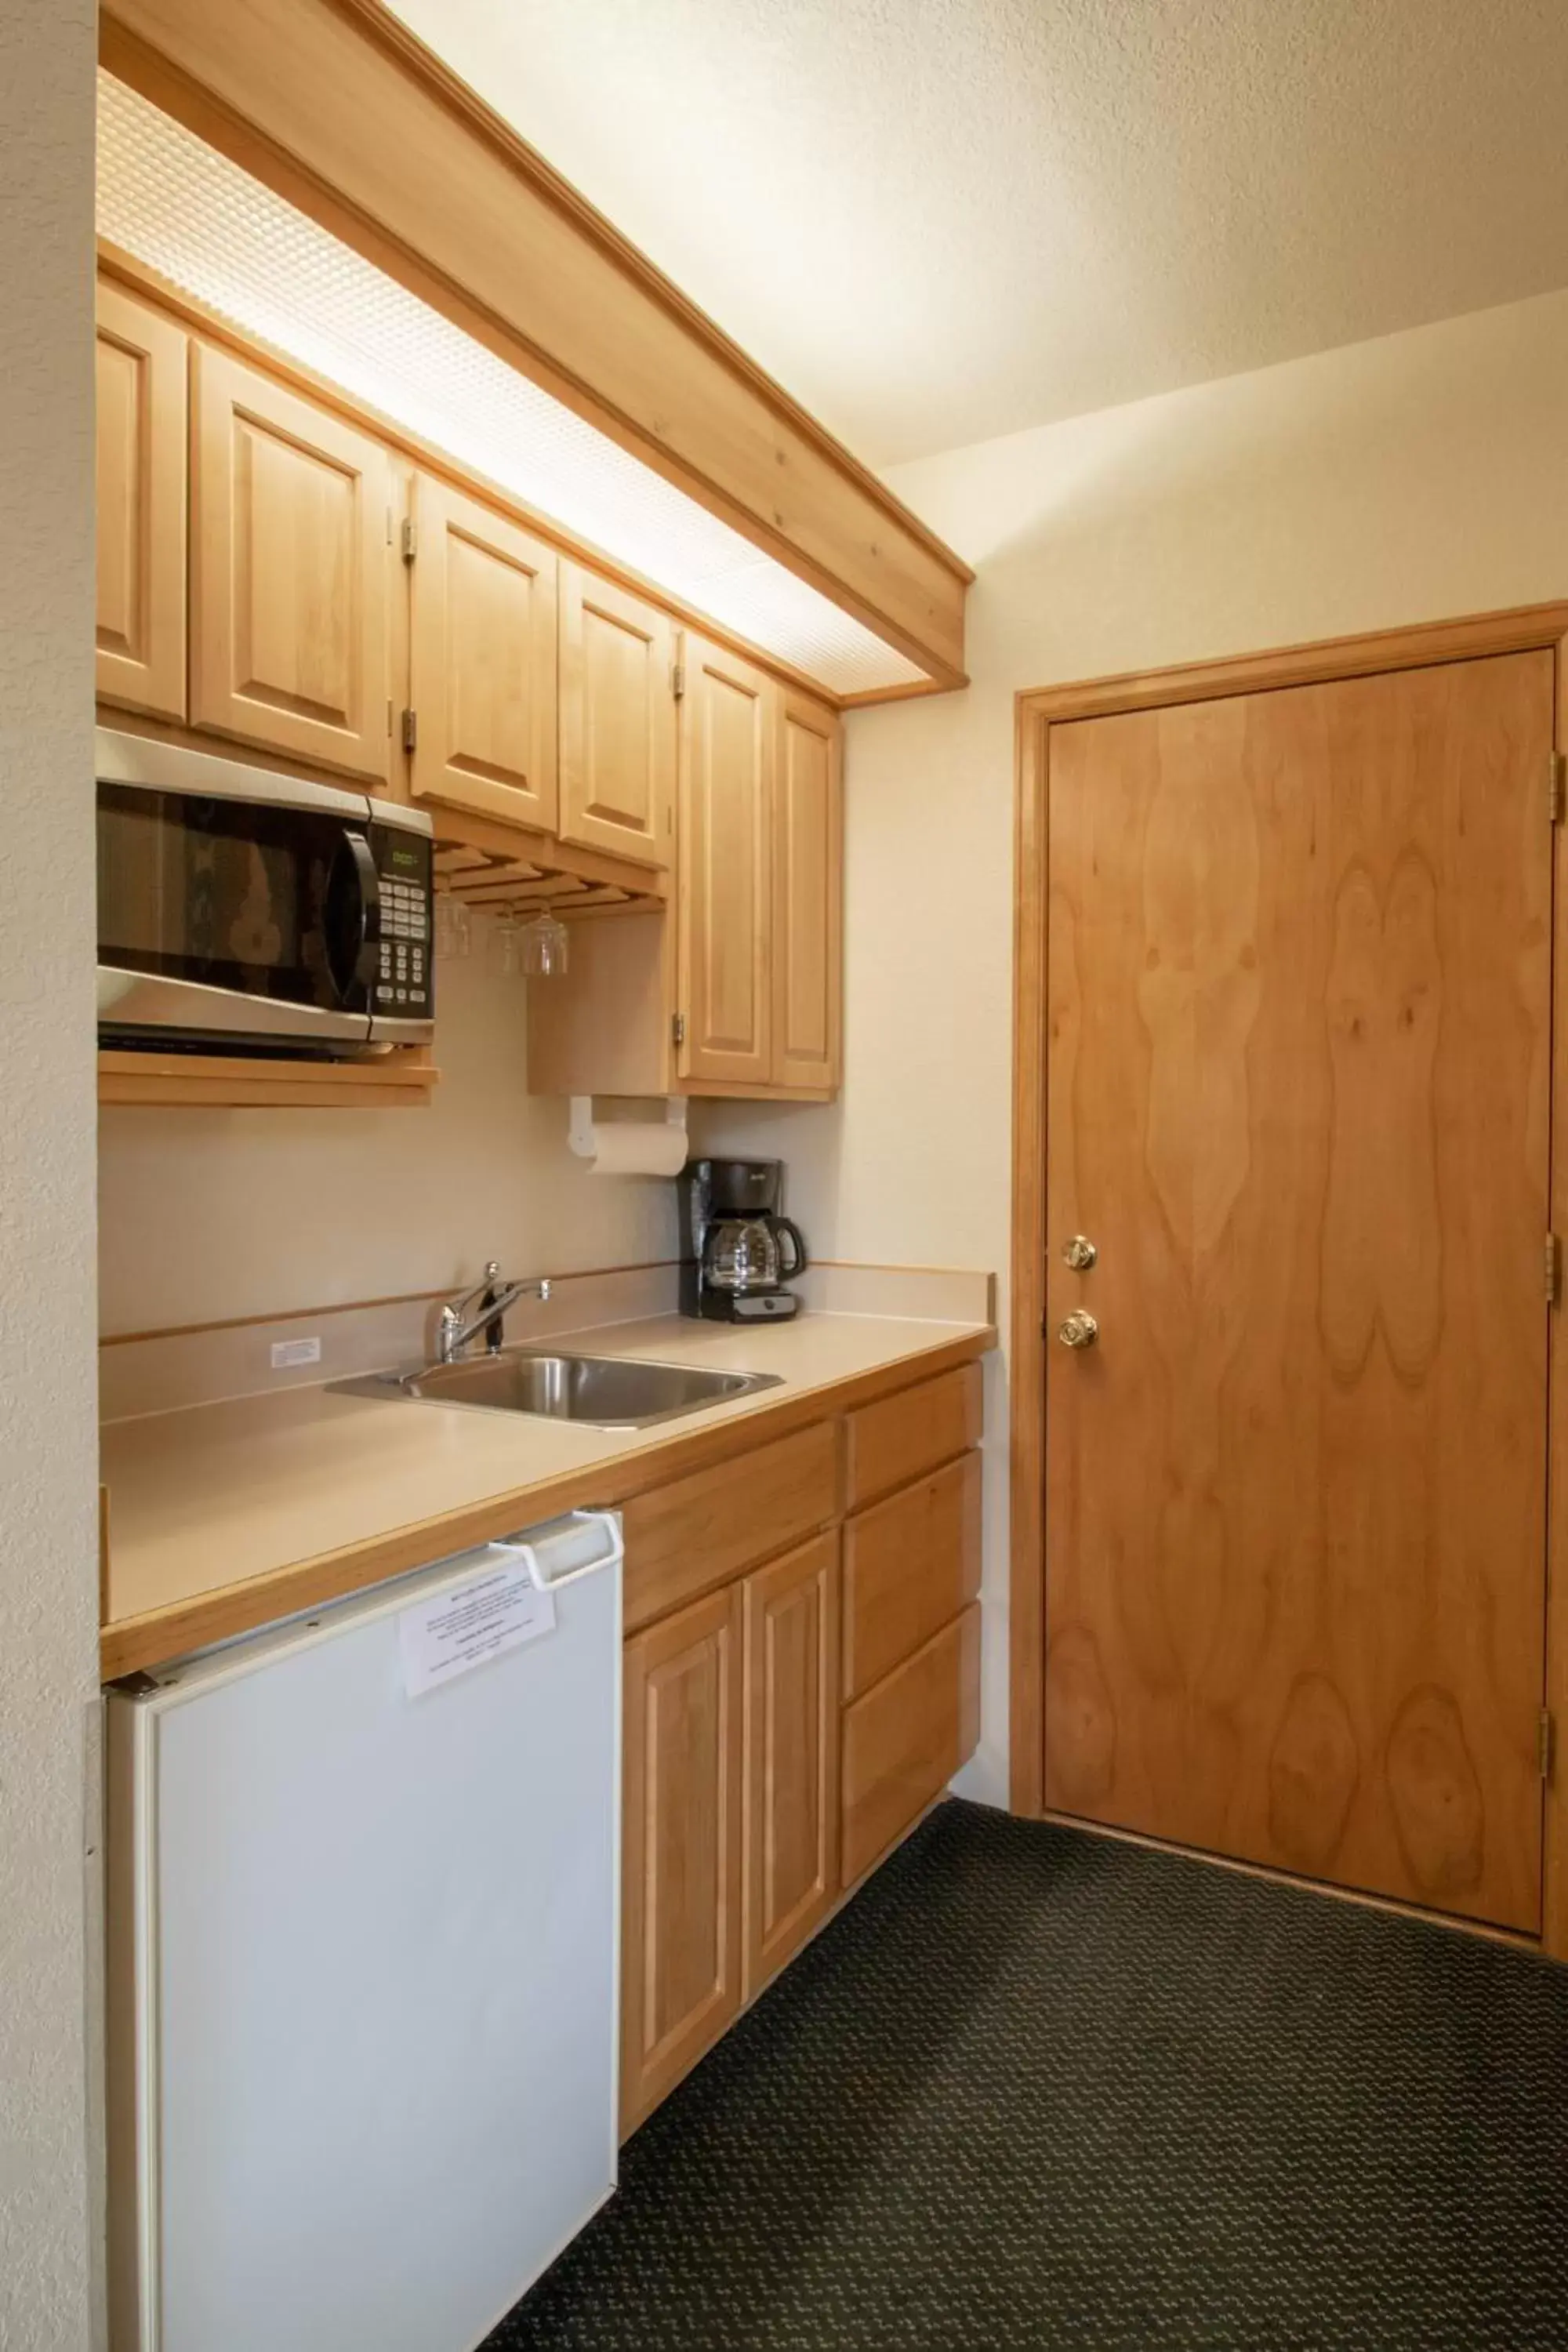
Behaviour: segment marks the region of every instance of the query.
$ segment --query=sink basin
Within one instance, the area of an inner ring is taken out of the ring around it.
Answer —
[[[504,1349],[496,1354],[331,1384],[342,1391],[527,1414],[605,1428],[641,1428],[780,1383],[780,1375],[737,1372],[637,1360],[528,1349]]]

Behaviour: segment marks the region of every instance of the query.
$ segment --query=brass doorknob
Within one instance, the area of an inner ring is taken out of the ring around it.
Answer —
[[[1079,1309],[1069,1314],[1059,1326],[1057,1336],[1063,1345],[1075,1349],[1088,1349],[1097,1343],[1099,1333],[1098,1318],[1086,1311]]]
[[[1064,1245],[1061,1254],[1064,1264],[1073,1272],[1087,1272],[1095,1266],[1098,1256],[1097,1245],[1083,1234],[1073,1234]]]

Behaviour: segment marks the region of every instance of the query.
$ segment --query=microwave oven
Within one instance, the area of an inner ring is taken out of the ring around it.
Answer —
[[[100,1040],[121,1047],[184,1046],[342,1057],[431,1039],[434,1023],[432,824],[426,814],[172,744],[100,728],[97,736],[98,1003]]]

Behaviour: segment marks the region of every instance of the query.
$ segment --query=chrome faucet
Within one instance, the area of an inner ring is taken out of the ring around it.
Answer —
[[[501,1282],[499,1261],[487,1262],[480,1282],[441,1307],[437,1331],[437,1359],[442,1365],[456,1362],[473,1339],[483,1330],[489,1352],[498,1353],[502,1341],[502,1317],[523,1296],[531,1296],[546,1303],[552,1291],[549,1278]],[[468,1316],[477,1302],[478,1311]]]

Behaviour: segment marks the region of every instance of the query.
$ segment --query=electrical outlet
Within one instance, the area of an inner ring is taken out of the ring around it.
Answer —
[[[275,1370],[297,1368],[320,1362],[321,1358],[321,1339],[317,1336],[273,1343],[270,1348],[270,1367]]]

